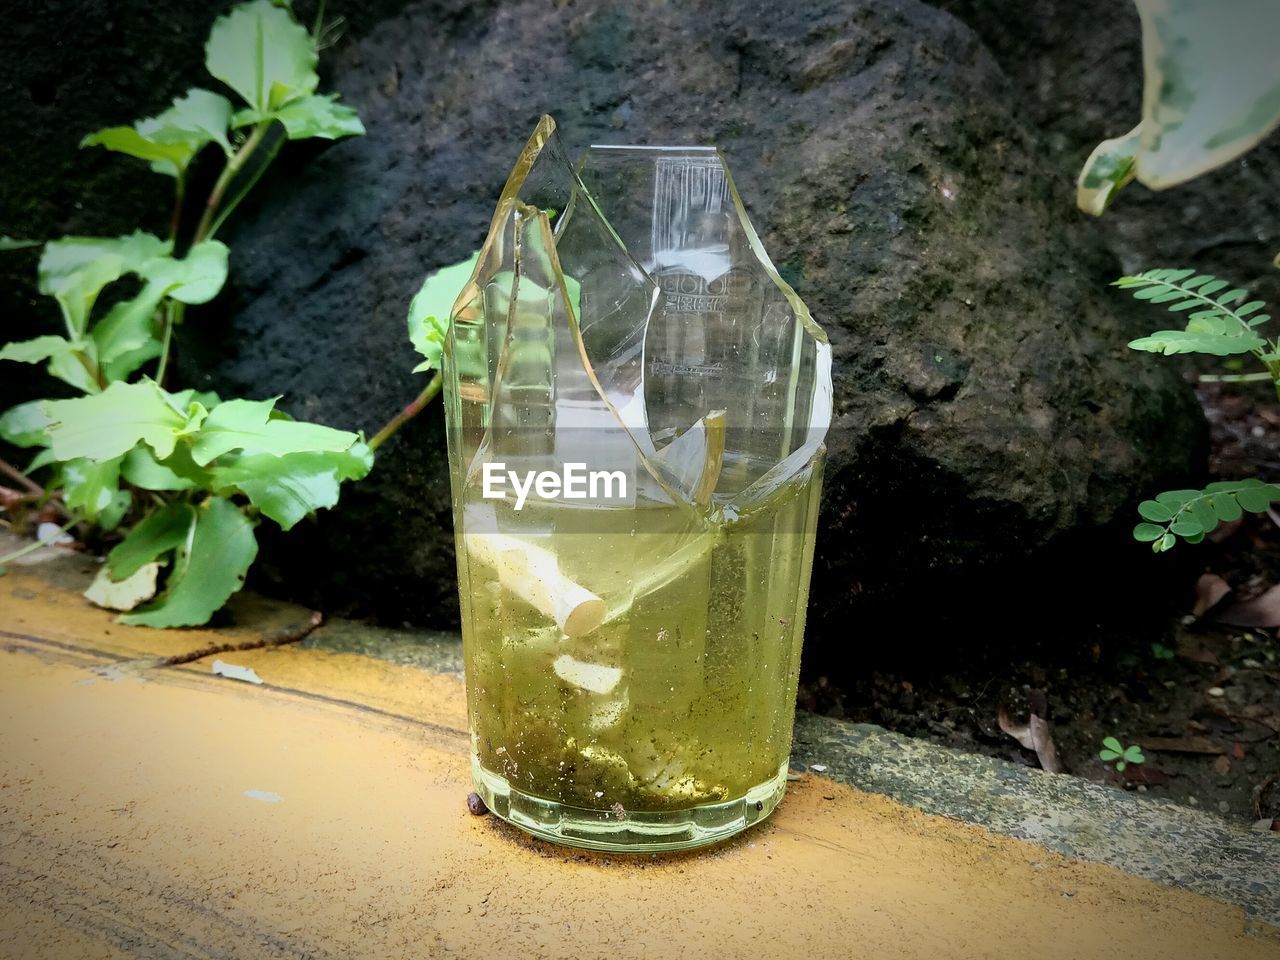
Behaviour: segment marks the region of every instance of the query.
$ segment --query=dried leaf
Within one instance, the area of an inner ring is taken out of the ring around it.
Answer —
[[[1032,750],[1036,753],[1042,768],[1048,772],[1057,773],[1062,769],[1058,758],[1049,723],[1033,711],[1027,724],[1015,724],[1011,721],[1007,709],[1001,705],[998,711],[997,721],[1001,730],[1013,738],[1025,749]],[[1043,702],[1036,704],[1044,709]]]
[[[1213,761],[1213,769],[1215,773],[1221,776],[1225,776],[1229,774],[1231,770],[1231,760],[1225,755],[1220,755]]]
[[[998,715],[997,719],[1000,729],[1008,735],[1014,738],[1024,749],[1034,750],[1034,743],[1029,724],[1013,725],[1005,706],[1001,706],[998,710]]]
[[[1030,717],[1030,730],[1034,748],[1042,768],[1047,772],[1056,773],[1061,772],[1061,767],[1051,733],[1048,721],[1033,713]]]
[[[154,596],[157,586],[157,575],[163,564],[157,561],[143,565],[125,579],[118,581],[112,580],[106,563],[101,567],[91,585],[82,594],[97,606],[118,611],[128,611]]]
[[[1230,593],[1232,588],[1222,577],[1212,573],[1205,573],[1198,578],[1195,589],[1195,599],[1192,610],[1192,616],[1199,619],[1212,609],[1226,596]]]

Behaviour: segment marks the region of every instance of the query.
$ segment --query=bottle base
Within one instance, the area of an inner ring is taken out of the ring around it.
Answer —
[[[512,787],[504,777],[483,769],[473,755],[472,766],[474,787],[493,814],[533,836],[571,847],[617,853],[651,853],[686,850],[722,841],[769,817],[784,795],[787,781],[787,764],[783,764],[775,777],[749,790],[745,796],[734,800],[671,811],[645,812],[602,810],[577,807],[530,795]]]

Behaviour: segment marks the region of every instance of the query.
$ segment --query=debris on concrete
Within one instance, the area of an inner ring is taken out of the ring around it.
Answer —
[[[212,674],[240,681],[256,684],[263,684],[262,680],[253,668],[226,663],[220,659],[216,659],[212,666]]]
[[[279,794],[274,792],[255,789],[249,789],[244,791],[244,796],[253,799],[269,803],[282,803],[284,798]]]

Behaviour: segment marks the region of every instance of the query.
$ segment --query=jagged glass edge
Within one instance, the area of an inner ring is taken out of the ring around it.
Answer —
[[[502,191],[473,272],[452,306],[449,330],[443,346],[444,362],[451,360],[454,341],[454,323],[460,313],[484,293],[478,281],[487,266],[493,247],[509,218],[523,216],[521,208],[532,208],[518,197],[519,192],[556,132],[556,122],[548,115],[543,115],[522,151]],[[697,505],[690,502],[663,477],[656,463],[657,453],[646,423],[638,427],[628,424],[608,397],[599,380],[582,338],[579,320],[564,282],[564,272],[555,240],[556,234],[545,211],[536,210],[534,216],[544,235],[559,293],[579,357],[592,388],[635,448],[639,463],[674,503],[697,512]],[[660,291],[655,281],[632,256],[571,165],[566,162],[565,172],[572,182],[570,205],[560,213],[559,224],[566,224],[574,205],[585,199],[611,236],[619,251],[651,286],[650,315],[656,306]],[[489,430],[486,426],[485,436],[477,447],[476,457],[465,468],[467,479],[471,478],[481,453],[488,443]],[[492,390],[497,395],[502,370],[500,366]],[[510,323],[508,318],[505,340],[510,334]]]
[[[590,145],[575,166],[565,164],[574,189],[569,208],[561,212],[560,223],[567,223],[573,205],[585,198],[624,256],[651,285],[656,302],[659,286],[633,256],[578,175],[592,150],[630,150],[677,153],[706,152],[714,155],[722,167],[736,215],[754,256],[767,276],[787,300],[802,331],[816,343],[815,393],[804,442],[720,508],[729,510],[755,499],[763,492],[797,474],[821,451],[833,415],[832,356],[828,337],[794,289],[781,276],[764,247],[741,198],[726,157],[718,147],[689,147]],[[451,355],[454,340],[453,323],[459,312],[483,294],[477,282],[506,219],[517,214],[518,193],[558,128],[550,115],[543,115],[526,143],[502,191],[473,272],[453,305],[449,330],[442,350]],[[583,367],[594,390],[634,445],[641,465],[674,501],[702,513],[701,509],[671,487],[657,466],[658,453],[645,423],[641,431],[626,422],[604,391],[582,339],[579,322],[566,287],[555,238],[559,230],[553,229],[545,212],[537,211],[541,229],[545,231],[559,291]],[[467,464],[467,476],[472,473],[472,464]]]

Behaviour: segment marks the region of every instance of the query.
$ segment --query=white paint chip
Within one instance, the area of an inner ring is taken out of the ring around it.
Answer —
[[[817,772],[822,773],[827,771],[827,766],[822,764],[812,764],[809,768]]]
[[[221,676],[240,681],[256,684],[263,684],[262,680],[251,667],[245,667],[226,663],[220,659],[216,659],[212,665],[212,673],[217,676]]]
[[[253,799],[269,803],[279,803],[283,801],[283,797],[277,793],[273,792],[254,789],[244,790],[244,796]]]

